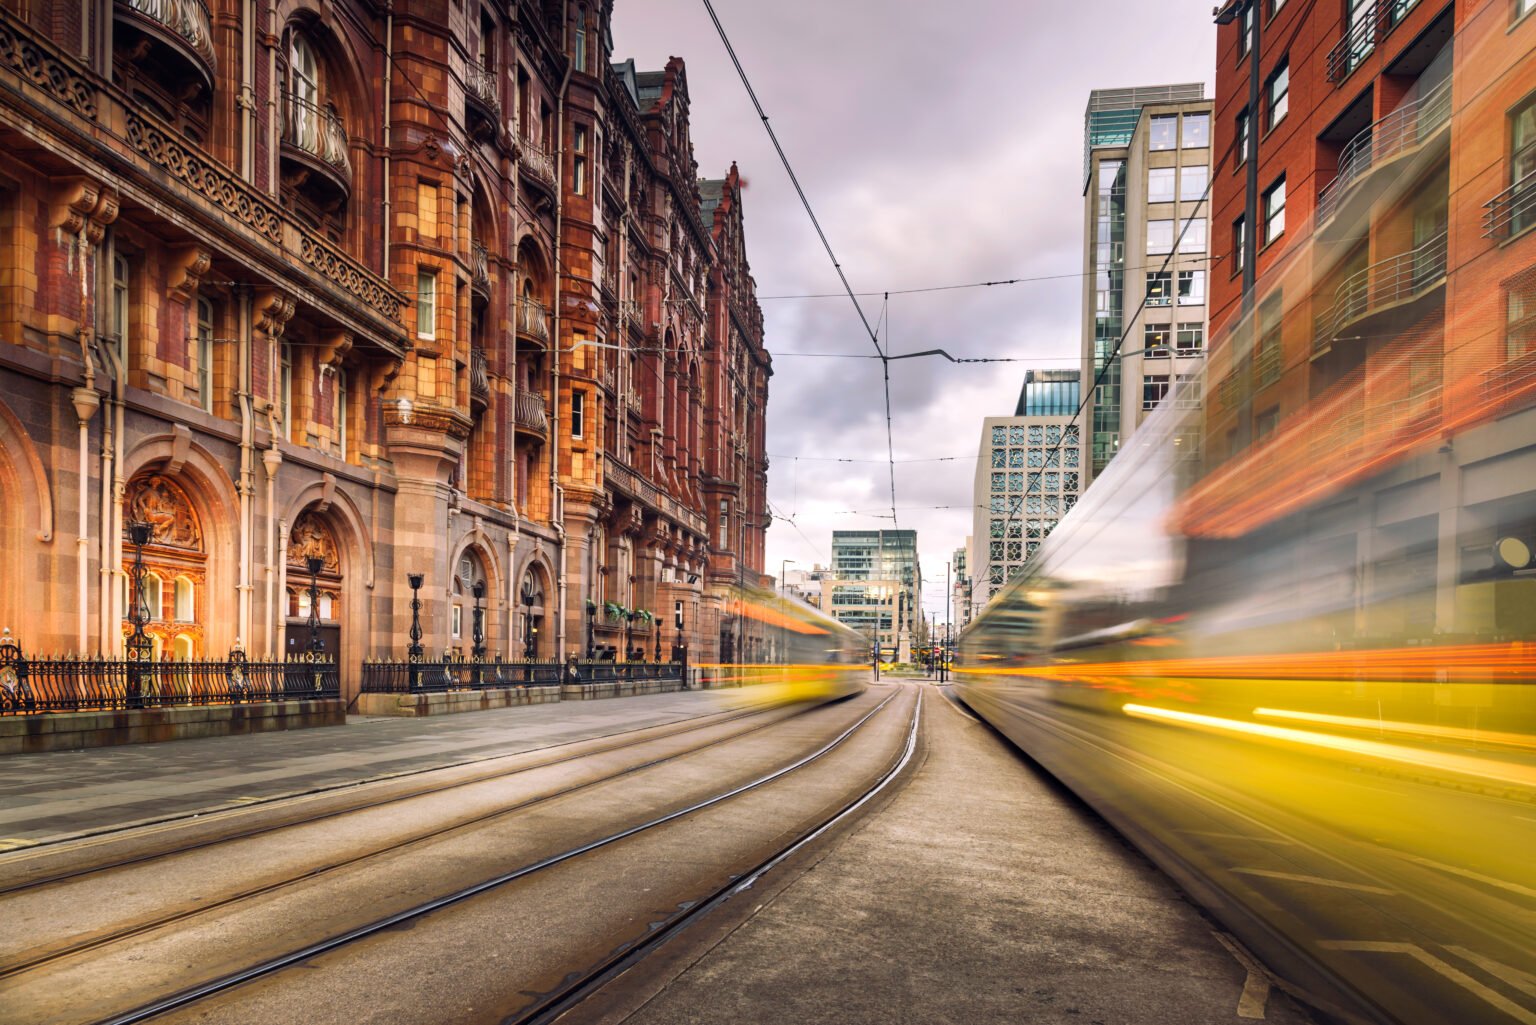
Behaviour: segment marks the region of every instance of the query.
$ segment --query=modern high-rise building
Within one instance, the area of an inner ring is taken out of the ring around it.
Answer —
[[[1082,370],[1085,387],[1100,379],[1091,402],[1092,466],[1098,474],[1149,412],[1184,382],[1183,400],[1194,400],[1205,345],[1212,107],[1200,83],[1092,91],[1085,116],[1085,260]]]
[[[823,610],[880,645],[883,657],[908,662],[919,613],[918,601],[922,585],[915,530],[851,530],[833,532],[831,571],[822,577]]]
[[[1091,479],[1091,467],[1082,446],[1082,431],[1075,418],[1081,403],[1079,370],[1029,370],[1013,416],[985,418],[983,425],[974,488],[973,532],[968,563],[971,603],[967,617],[987,602],[1023,565],[1076,502]]]
[[[951,561],[952,577],[950,587],[950,619],[956,632],[970,624],[973,612],[972,590],[973,584],[969,569],[969,551],[974,542],[973,536],[967,536],[964,546],[954,550]]]

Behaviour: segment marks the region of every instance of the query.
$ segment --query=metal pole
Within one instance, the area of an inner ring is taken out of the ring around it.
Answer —
[[[144,522],[132,522],[127,525],[130,539],[134,549],[134,561],[131,573],[133,601],[130,617],[133,629],[125,645],[127,660],[127,705],[131,708],[141,708],[144,704],[144,667],[153,660],[153,643],[143,630],[148,618],[144,592],[144,576],[143,549],[152,537],[152,525]]]
[[[483,610],[481,603],[484,593],[485,584],[477,580],[472,586],[472,592],[475,602],[473,611],[472,636],[472,659],[477,662],[483,661],[485,649],[484,643]]]
[[[320,619],[318,613],[318,573],[324,564],[323,558],[318,556],[309,556],[306,560],[306,566],[311,576],[311,584],[309,589],[310,603],[310,612],[307,625],[309,629],[310,637],[307,648],[312,657],[323,650],[323,643],[319,636]]]
[[[412,591],[411,609],[412,613],[412,621],[409,633],[410,641],[407,651],[409,686],[412,691],[417,690],[419,683],[419,666],[424,654],[421,642],[422,633],[419,616],[421,605],[419,598],[419,591],[424,581],[424,574],[414,573],[408,575],[408,583]]]

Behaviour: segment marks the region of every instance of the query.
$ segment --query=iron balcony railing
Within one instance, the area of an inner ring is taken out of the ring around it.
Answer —
[[[472,288],[484,295],[489,296],[491,290],[490,267],[489,254],[486,245],[477,241],[471,244],[471,278]]]
[[[538,433],[547,435],[549,427],[546,405],[543,396],[534,391],[518,391],[515,409],[515,418],[518,426]]]
[[[1447,256],[1447,234],[1443,231],[1415,248],[1365,267],[1346,278],[1335,291],[1332,304],[1317,317],[1313,352],[1319,353],[1329,348],[1347,326],[1367,315],[1392,305],[1410,300],[1433,288],[1444,279]]]
[[[584,684],[623,681],[682,681],[686,670],[682,662],[577,661],[564,663],[548,661],[477,661],[450,658],[442,660],[417,662],[378,660],[362,663],[361,693],[422,693],[568,684]]]
[[[1490,402],[1502,403],[1518,395],[1536,394],[1536,349],[1521,356],[1512,358],[1499,367],[1484,373],[1483,381],[1485,397]]]
[[[282,136],[284,142],[315,157],[335,168],[350,182],[351,172],[347,135],[341,119],[334,109],[327,105],[323,107],[291,91],[284,96]]]
[[[1346,13],[1346,17],[1350,19],[1345,28],[1344,35],[1328,54],[1326,64],[1328,80],[1335,83],[1343,81],[1373,52],[1376,44],[1379,15],[1378,4],[1374,1]]]
[[[1532,171],[1484,204],[1485,208],[1483,237],[1500,240],[1510,238],[1536,223],[1536,171]]]
[[[466,90],[494,114],[493,120],[499,118],[500,108],[497,86],[497,77],[494,70],[477,64],[468,64],[466,74]]]
[[[1451,82],[1448,78],[1416,100],[1404,104],[1357,134],[1341,151],[1336,175],[1319,196],[1317,221],[1321,224],[1332,218],[1345,196],[1376,165],[1419,147],[1448,122],[1451,112]]]
[[[1273,383],[1280,378],[1282,367],[1282,351],[1280,345],[1272,343],[1260,346],[1254,362],[1256,377],[1257,387],[1261,388]]]
[[[170,660],[139,662],[117,659],[64,657],[28,658],[16,651],[9,659],[0,652],[0,716],[89,711],[106,711],[339,698],[339,672],[334,661],[304,659],[251,661],[236,653],[223,660]]]
[[[183,39],[211,70],[217,66],[212,37],[210,12],[204,0],[121,0],[125,7],[164,27]]]
[[[519,333],[543,342],[548,342],[549,332],[547,312],[543,306],[531,299],[525,298],[519,301],[517,325]]]
[[[472,399],[482,404],[488,403],[490,394],[490,384],[487,359],[484,349],[479,346],[473,346],[470,351],[470,389]]]
[[[521,159],[520,166],[536,180],[553,187],[555,181],[555,170],[553,158],[541,145],[525,137],[521,145]]]

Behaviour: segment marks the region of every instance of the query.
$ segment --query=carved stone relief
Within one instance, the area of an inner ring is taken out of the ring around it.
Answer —
[[[197,551],[202,549],[200,525],[184,493],[169,479],[158,474],[135,479],[128,487],[125,498],[125,536],[127,523],[144,522],[151,524],[151,544]]]

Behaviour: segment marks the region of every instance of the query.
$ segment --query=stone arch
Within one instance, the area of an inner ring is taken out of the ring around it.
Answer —
[[[544,246],[532,232],[526,232],[519,238],[516,254],[519,285],[518,298],[530,293],[526,286],[531,286],[531,296],[547,308],[551,308],[553,301],[553,275],[551,270],[552,262]]]
[[[476,559],[485,585],[483,605],[485,611],[484,631],[486,656],[489,660],[499,654],[503,658],[511,657],[510,644],[511,636],[507,629],[508,604],[502,563],[496,554],[497,548],[483,530],[477,527],[462,538],[452,551],[449,563],[449,605],[455,600],[455,584],[460,576],[461,565],[466,558]],[[468,653],[472,643],[471,619],[466,618],[464,631],[457,643]],[[465,580],[464,592],[467,596],[469,582]],[[466,609],[470,608],[471,598],[466,602]]]
[[[275,20],[286,30],[297,28],[305,32],[320,51],[329,72],[328,93],[335,97],[338,112],[343,118],[349,133],[369,142],[372,138],[372,105],[369,101],[366,84],[371,80],[364,70],[364,64],[352,44],[352,38],[338,18],[332,5],[319,5],[302,0],[277,5]]]
[[[45,468],[30,437],[21,422],[1,399],[0,402],[0,458],[11,465],[10,477],[5,479],[7,496],[14,496],[7,504],[15,503],[21,507],[23,514],[20,525],[37,523],[36,540],[46,543],[52,541],[54,530],[54,512],[51,491]]]
[[[317,518],[329,531],[335,543],[336,565],[333,583],[338,583],[343,604],[336,622],[340,634],[338,656],[343,698],[350,701],[357,693],[362,662],[368,648],[372,630],[371,607],[375,581],[375,551],[365,518],[351,497],[328,476],[303,487],[287,501],[282,517],[278,592],[282,601],[296,582],[289,581],[288,552],[294,528],[306,513]],[[304,639],[289,634],[287,615],[279,615],[280,644],[285,654],[303,649]]]
[[[535,601],[532,607],[532,625],[535,629],[533,654],[535,658],[546,660],[558,658],[559,654],[554,648],[558,600],[555,567],[545,552],[536,549],[521,565],[514,583],[519,606],[515,618],[518,625],[516,657],[524,657],[528,637],[529,615],[524,592],[524,585],[531,580],[534,585]]]
[[[166,433],[147,437],[125,455],[122,478],[131,484],[140,479],[163,477],[184,497],[197,521],[205,577],[203,598],[198,604],[198,618],[201,622],[200,640],[204,654],[220,657],[233,646],[239,632],[239,503],[234,484],[220,461],[194,440],[183,426]],[[125,492],[119,514],[122,525],[131,519],[130,496]],[[124,543],[125,559],[131,558]]]

